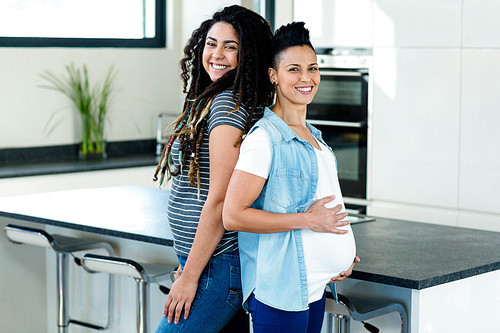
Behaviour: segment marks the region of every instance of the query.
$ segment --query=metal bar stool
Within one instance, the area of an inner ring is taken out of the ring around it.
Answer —
[[[347,297],[337,293],[338,301],[327,302],[326,311],[328,313],[327,324],[327,332],[346,333],[350,333],[350,318],[362,322],[367,330],[373,333],[379,332],[379,329],[364,321],[395,311],[399,313],[401,318],[401,332],[408,333],[408,321],[406,311],[402,304],[398,303],[350,296]],[[333,299],[333,295],[327,291],[327,298]]]
[[[70,319],[68,308],[68,295],[67,291],[68,285],[68,254],[73,252],[84,251],[94,249],[104,249],[111,255],[115,253],[109,243],[90,241],[77,238],[48,233],[43,230],[16,225],[8,224],[4,229],[7,238],[12,242],[16,244],[25,244],[39,246],[53,249],[56,253],[57,279],[57,324],[59,333],[66,333],[70,323],[95,329],[104,329],[109,326],[111,313],[110,304],[108,301],[108,321],[105,327],[77,320]],[[109,301],[111,300],[112,280],[110,279],[110,286]]]
[[[135,261],[128,259],[116,257],[112,257],[90,254],[85,254],[82,259],[82,266],[91,273],[100,272],[127,276],[134,278],[137,284],[137,333],[148,333],[148,292],[150,283],[159,282],[171,277],[171,272],[177,268],[173,267],[139,263]]]

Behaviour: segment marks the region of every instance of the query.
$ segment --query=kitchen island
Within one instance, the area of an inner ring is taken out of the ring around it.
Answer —
[[[500,233],[406,221],[378,218],[374,221],[352,225],[357,245],[357,253],[361,260],[355,267],[351,278],[339,283],[339,292],[348,295],[366,296],[403,302],[408,312],[411,332],[457,332],[468,331],[487,332],[499,326],[496,314],[500,309]],[[43,228],[45,224],[54,227],[169,247],[172,247],[172,235],[168,224],[166,211],[169,192],[138,186],[119,186],[103,188],[65,191],[0,198],[0,217],[31,223],[33,227]]]
[[[361,259],[360,263],[355,265],[351,278],[338,283],[338,291],[343,294],[355,296],[377,298],[399,302],[405,306],[408,312],[410,332],[495,332],[500,325],[498,314],[500,310],[500,233],[471,229],[389,219],[377,218],[375,222],[352,225],[357,247],[357,252]],[[369,321],[381,329],[386,325],[384,318]]]

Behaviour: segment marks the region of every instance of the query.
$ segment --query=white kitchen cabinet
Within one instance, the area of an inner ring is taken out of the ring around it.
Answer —
[[[287,24],[294,20],[293,13],[293,0],[275,0],[274,27],[276,29],[285,24]]]
[[[499,22],[500,14],[500,1],[496,0],[463,0],[463,47],[500,47],[500,26]]]
[[[453,0],[442,0],[438,1],[432,0],[374,0],[373,9],[373,42],[374,46],[413,46],[436,47],[460,47],[461,19],[461,1]]]
[[[500,140],[500,106],[498,77],[500,76],[500,68],[498,64],[500,57],[500,50],[464,49],[462,60],[462,73],[463,77],[462,90],[460,161],[459,206],[462,209],[500,214],[500,150],[499,146]]]
[[[460,51],[452,49],[392,48],[376,48],[374,52],[373,81],[373,107],[371,128],[372,132],[372,152],[370,162],[370,199],[376,200],[444,208],[457,208],[459,148]]]
[[[294,21],[304,21],[307,27],[310,31],[312,44],[316,47],[332,47],[336,46],[353,47],[372,47],[372,6],[373,0],[295,0],[293,4],[293,17]]]

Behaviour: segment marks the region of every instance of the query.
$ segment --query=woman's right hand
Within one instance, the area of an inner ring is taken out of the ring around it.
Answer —
[[[312,214],[312,218],[308,227],[308,229],[318,232],[329,232],[339,234],[345,234],[349,231],[342,229],[337,228],[351,224],[346,218],[347,216],[347,212],[339,213],[342,209],[342,205],[338,205],[332,208],[325,207],[325,203],[326,204],[334,200],[336,196],[329,196],[318,200],[311,205],[306,212]]]

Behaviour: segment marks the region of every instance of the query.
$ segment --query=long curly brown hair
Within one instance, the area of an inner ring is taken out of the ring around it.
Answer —
[[[164,147],[153,179],[157,182],[159,173],[160,187],[166,175],[169,178],[177,175],[189,164],[189,176],[192,186],[200,186],[199,162],[198,158],[203,139],[203,133],[207,124],[207,113],[206,109],[216,95],[227,89],[231,90],[236,100],[235,110],[239,110],[240,104],[244,104],[249,114],[242,134],[234,144],[236,146],[240,144],[244,135],[248,132],[254,113],[259,106],[271,104],[273,99],[273,91],[268,75],[268,69],[271,65],[270,56],[270,44],[272,33],[269,23],[257,13],[237,5],[233,5],[215,13],[211,19],[205,21],[193,33],[184,49],[184,57],[180,62],[182,72],[181,77],[183,81],[183,92],[187,93],[182,113],[172,125],[174,129],[173,133]],[[231,24],[239,37],[238,63],[236,67],[214,82],[210,78],[203,66],[203,52],[208,31],[217,22],[223,22]],[[171,170],[169,160],[172,144],[177,137],[180,143],[179,151],[180,165],[176,170]]]

